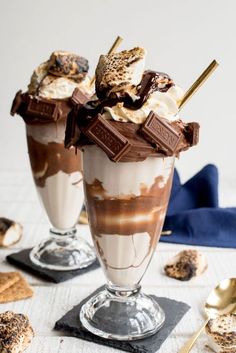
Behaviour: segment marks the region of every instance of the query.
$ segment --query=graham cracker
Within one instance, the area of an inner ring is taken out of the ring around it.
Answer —
[[[4,292],[0,293],[0,303],[4,303],[25,299],[33,296],[33,290],[22,276],[20,273],[16,272],[18,275],[18,281],[14,283],[11,287],[7,288]]]
[[[20,278],[18,272],[0,272],[0,293],[4,292],[7,289],[16,283],[19,279]]]

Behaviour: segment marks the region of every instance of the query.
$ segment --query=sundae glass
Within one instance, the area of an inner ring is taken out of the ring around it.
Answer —
[[[146,51],[140,47],[127,51],[101,56],[96,71],[96,88],[97,100],[92,100],[80,107],[73,116],[80,133],[72,135],[68,126],[66,142],[67,147],[74,145],[83,151],[84,190],[90,228],[99,261],[107,279],[107,285],[83,305],[80,312],[80,319],[85,328],[94,334],[108,339],[127,340],[135,340],[154,334],[164,324],[165,314],[156,300],[141,291],[140,282],[154,254],[162,229],[171,189],[175,157],[182,151],[198,143],[199,124],[195,123],[184,123],[178,116],[178,102],[183,96],[183,92],[167,74],[144,69]]]
[[[13,102],[11,114],[20,114],[26,123],[26,133],[30,163],[35,184],[39,197],[51,224],[50,237],[32,249],[29,257],[33,263],[44,268],[63,271],[83,268],[88,266],[94,262],[96,257],[92,247],[84,240],[77,235],[76,226],[83,203],[84,195],[83,196],[81,157],[79,152],[75,153],[75,149],[65,150],[64,145],[64,140],[66,120],[73,107],[73,102],[85,102],[91,94],[89,87],[89,80],[87,76],[88,64],[87,60],[74,54],[61,52],[53,52],[49,60],[40,65],[34,72],[26,93],[18,92]]]

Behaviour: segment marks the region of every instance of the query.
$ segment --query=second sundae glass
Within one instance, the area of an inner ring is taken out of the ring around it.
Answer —
[[[87,75],[88,67],[88,61],[79,55],[62,51],[54,51],[49,59],[38,66],[33,72],[26,93],[17,92],[12,105],[11,114],[19,114],[26,124],[27,143],[32,172],[37,191],[53,228],[50,229],[50,237],[34,247],[30,254],[30,258],[33,263],[44,268],[61,271],[80,269],[88,266],[95,261],[96,257],[92,247],[84,239],[77,237],[76,226],[83,203],[82,170],[80,152],[75,153],[75,149],[65,150],[64,143],[66,121],[74,105],[74,99],[86,101],[90,95],[90,81]]]
[[[121,340],[139,339],[152,334],[158,330],[164,322],[165,316],[163,311],[155,300],[141,291],[140,282],[148,266],[153,255],[160,236],[166,212],[171,188],[174,162],[174,157],[160,158],[151,157],[141,162],[115,163],[109,160],[106,154],[97,146],[85,146],[83,155],[84,173],[84,184],[86,203],[91,231],[99,260],[108,281],[105,289],[101,291],[93,297],[83,306],[80,317],[84,326],[90,331],[102,337]]]
[[[36,124],[32,125],[26,124],[28,150],[30,159],[32,172],[37,190],[43,206],[53,227],[50,230],[50,238],[43,241],[32,250],[30,254],[30,258],[32,262],[41,267],[56,270],[72,270],[86,267],[95,261],[95,254],[92,248],[84,239],[77,236],[76,226],[83,203],[84,196],[83,189],[81,162],[80,152],[75,153],[75,149],[66,150],[64,146],[65,118],[57,122],[38,125]]]

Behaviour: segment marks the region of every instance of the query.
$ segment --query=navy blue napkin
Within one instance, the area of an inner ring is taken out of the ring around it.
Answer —
[[[162,236],[160,241],[167,242],[195,245],[232,248],[236,248],[236,208],[220,208],[218,200],[218,171],[216,166],[209,164],[182,186],[178,172],[175,170],[170,200],[163,230],[172,232],[171,235]]]

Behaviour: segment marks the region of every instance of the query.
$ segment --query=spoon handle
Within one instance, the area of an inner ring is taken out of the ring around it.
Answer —
[[[207,324],[209,320],[210,319],[207,319],[199,330],[190,338],[180,350],[179,353],[189,353],[191,350],[196,341],[204,329]]]

